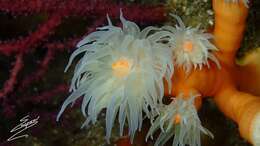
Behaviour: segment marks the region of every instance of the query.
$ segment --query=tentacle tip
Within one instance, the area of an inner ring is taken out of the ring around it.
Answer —
[[[110,143],[110,138],[106,137],[106,140],[109,145]]]
[[[60,116],[59,114],[56,118],[56,122],[59,122],[60,118]]]

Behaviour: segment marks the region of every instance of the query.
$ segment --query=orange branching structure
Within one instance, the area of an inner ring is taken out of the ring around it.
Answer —
[[[237,79],[237,84],[238,84],[240,89],[247,92],[252,93],[255,95],[260,96],[260,75],[259,77],[260,69],[260,48],[258,48],[251,51],[244,56],[243,59],[237,60],[237,62],[240,66],[239,69],[240,75]]]
[[[216,65],[212,64],[210,68],[204,68],[201,70],[193,70],[187,78],[185,71],[181,68],[177,68],[172,79],[173,84],[172,89],[172,96],[175,96],[181,93],[188,94],[191,92],[200,93],[202,96],[196,99],[195,104],[198,109],[201,104],[201,97],[211,96],[214,100],[221,111],[228,117],[235,121],[238,125],[241,136],[254,145],[260,145],[259,130],[260,120],[260,97],[258,97],[241,91],[237,88],[240,83],[246,84],[246,80],[240,81],[243,79],[250,78],[249,74],[245,74],[241,68],[235,64],[235,57],[242,40],[248,14],[248,9],[241,0],[239,3],[228,3],[223,0],[213,0],[213,6],[215,13],[215,26],[213,31],[214,39],[214,43],[219,50],[215,55],[217,56],[221,65],[221,69],[218,69]]]

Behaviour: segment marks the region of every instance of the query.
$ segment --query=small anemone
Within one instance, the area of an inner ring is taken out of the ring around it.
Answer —
[[[160,29],[153,27],[148,27],[141,31],[139,27],[134,22],[128,21],[124,18],[121,11],[120,18],[123,25],[122,28],[113,26],[108,16],[107,17],[109,25],[100,28],[87,36],[77,44],[78,49],[74,51],[65,70],[66,71],[71,64],[74,58],[79,54],[84,53],[83,57],[79,61],[76,65],[70,87],[71,95],[65,100],[57,117],[57,121],[61,115],[69,104],[73,103],[83,95],[83,102],[81,108],[83,115],[87,118],[82,127],[89,125],[90,122],[95,123],[100,112],[106,108],[106,138],[109,142],[112,127],[117,114],[120,126],[120,135],[122,135],[126,120],[129,128],[129,134],[132,140],[136,131],[141,129],[143,118],[143,113],[152,120],[158,113],[158,106],[161,102],[164,93],[163,76],[168,81],[169,87],[171,83],[170,79],[173,73],[172,57],[170,51],[165,44],[159,42],[164,36],[157,33],[152,33]]]
[[[213,38],[213,35],[212,35],[208,33],[204,33],[203,31],[199,30],[199,26],[195,28],[190,27],[186,27],[180,17],[176,15],[170,14],[172,16],[177,20],[179,24],[174,27],[170,26],[166,26],[162,27],[162,29],[171,33],[168,38],[168,41],[172,50],[173,54],[174,63],[178,66],[183,67],[186,72],[189,73],[193,67],[195,69],[197,68],[202,69],[203,65],[207,65],[209,67],[208,59],[209,59],[216,63],[216,64],[220,69],[220,65],[217,59],[213,54],[213,51],[217,51],[218,50],[209,40]]]
[[[242,1],[247,8],[249,7],[249,0],[226,0],[224,1],[230,3],[230,2],[233,3],[240,3],[238,2]]]
[[[153,138],[152,135],[156,130],[161,129],[161,132],[159,136],[156,141],[155,146],[160,146],[165,144],[170,138],[174,136],[173,142],[172,145],[175,146],[183,146],[187,145],[192,146],[199,146],[201,145],[200,136],[201,133],[208,135],[213,138],[213,137],[212,133],[202,126],[200,120],[198,116],[197,111],[194,105],[194,100],[196,96],[191,95],[191,97],[187,100],[183,99],[183,95],[181,93],[179,96],[174,99],[173,100],[170,104],[161,109],[162,113],[160,115],[154,122],[148,132],[147,135],[146,140],[149,137]]]

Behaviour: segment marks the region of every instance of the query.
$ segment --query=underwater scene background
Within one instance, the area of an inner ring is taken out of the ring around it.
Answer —
[[[80,108],[82,99],[77,100],[72,108],[68,108],[63,114],[59,122],[56,122],[56,117],[62,104],[69,94],[69,86],[73,73],[73,69],[68,70],[68,73],[63,72],[71,54],[75,49],[77,42],[81,40],[83,36],[95,31],[96,27],[107,25],[106,15],[108,14],[115,25],[120,25],[119,16],[120,9],[122,9],[125,18],[135,22],[142,28],[149,26],[175,25],[175,20],[167,15],[171,13],[175,14],[181,17],[185,24],[195,27],[198,25],[205,30],[211,31],[214,24],[214,13],[212,9],[211,0],[0,0],[0,117],[0,146],[104,146],[117,145],[128,137],[119,137],[119,124],[115,123],[112,130],[111,141],[109,145],[105,138],[105,111],[100,115],[96,123],[85,129],[80,128],[84,121]],[[206,98],[203,105],[198,113],[202,124],[214,134],[214,140],[207,136],[202,136],[201,142],[203,146],[251,146],[239,134],[238,127],[234,122],[226,117],[219,110],[210,98]],[[242,45],[237,54],[237,62],[245,56],[248,52],[260,47],[260,0],[252,0],[250,6],[245,35],[243,41]],[[144,120],[142,130],[136,134],[133,144],[135,146],[152,146],[156,140],[149,139],[145,143],[145,137],[150,125],[149,120]],[[30,124],[22,131],[24,126],[11,132],[11,130],[21,123],[21,119],[28,115],[27,120],[35,122]],[[19,131],[21,131],[20,135],[28,134],[28,136],[12,140],[9,138]],[[172,145],[170,140],[166,145]]]

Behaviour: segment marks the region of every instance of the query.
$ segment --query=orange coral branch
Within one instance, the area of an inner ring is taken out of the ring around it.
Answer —
[[[258,133],[257,132],[256,126],[260,124],[256,122],[260,114],[260,98],[237,90],[233,87],[229,85],[224,85],[220,91],[216,95],[214,99],[214,100],[220,109],[225,115],[238,123],[241,136],[246,139],[250,142],[256,145],[259,141],[259,139],[257,140],[253,137],[256,137]]]
[[[189,94],[189,92],[193,92],[193,91],[196,93],[196,91],[199,92],[203,96],[212,96],[213,94],[217,89],[216,89],[220,84],[221,80],[220,80],[222,72],[218,69],[216,65],[212,63],[210,68],[209,69],[205,67],[201,70],[193,70],[187,77],[187,75],[183,69],[179,68],[176,71],[175,69],[175,73],[172,79],[173,85],[172,92],[175,96],[182,92]],[[194,91],[195,89],[197,90],[195,91]]]
[[[260,48],[257,48],[257,49],[246,54],[244,58],[239,60],[238,62],[239,66],[238,68],[238,72],[236,75],[236,82],[240,90],[248,92],[255,95],[260,96],[260,55]]]
[[[226,0],[213,0],[213,7],[215,14],[215,26],[213,32],[215,38],[214,41],[215,45],[221,50],[217,53],[217,57],[222,61],[229,64],[233,63],[234,65],[235,55],[237,51],[240,46],[243,35],[245,29],[246,21],[248,14],[248,7],[247,9],[242,1],[242,0],[237,4],[238,3],[228,3],[224,1]]]

